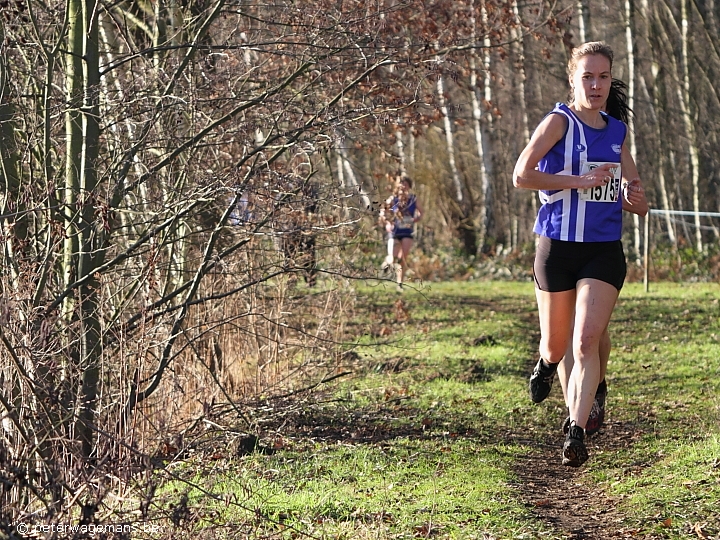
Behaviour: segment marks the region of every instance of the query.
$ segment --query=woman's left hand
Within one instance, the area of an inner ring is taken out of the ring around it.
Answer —
[[[644,190],[641,183],[640,179],[636,178],[628,182],[623,185],[623,195],[627,202],[632,205],[642,204],[645,200]]]

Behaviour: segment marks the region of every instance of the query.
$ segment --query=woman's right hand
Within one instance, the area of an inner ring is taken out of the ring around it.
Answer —
[[[620,165],[608,163],[601,165],[580,176],[580,184],[577,189],[589,188],[599,186],[603,186],[609,183],[614,177],[614,170]]]

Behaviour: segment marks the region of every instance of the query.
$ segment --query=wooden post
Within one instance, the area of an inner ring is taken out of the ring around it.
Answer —
[[[644,254],[643,258],[644,264],[644,289],[646,293],[649,292],[649,225],[651,213],[649,211],[644,218]]]

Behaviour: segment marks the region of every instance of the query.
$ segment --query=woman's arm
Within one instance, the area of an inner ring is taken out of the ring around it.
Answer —
[[[572,188],[588,188],[607,184],[612,177],[611,164],[602,165],[581,176],[559,175],[540,172],[537,168],[540,161],[565,134],[568,120],[560,114],[550,114],[544,118],[535,131],[530,141],[518,158],[513,174],[513,183],[515,187],[528,189],[543,190],[558,190]]]
[[[423,213],[419,202],[416,197],[415,208],[415,212],[413,218],[414,222],[416,222],[420,220],[422,216]]]
[[[623,210],[637,214],[644,217],[649,212],[649,205],[646,198],[644,189],[638,173],[636,165],[629,150],[625,144],[623,144],[621,157],[622,177],[623,186],[622,191],[622,204]]]

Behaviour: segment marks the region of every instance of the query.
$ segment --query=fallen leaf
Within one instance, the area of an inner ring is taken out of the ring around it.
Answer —
[[[414,527],[415,536],[428,537],[437,533],[439,528],[432,523],[426,523],[419,526]]]
[[[699,537],[697,538],[705,539],[709,539],[709,537],[703,532],[702,527],[706,525],[706,524],[695,523],[693,527],[693,532]]]

